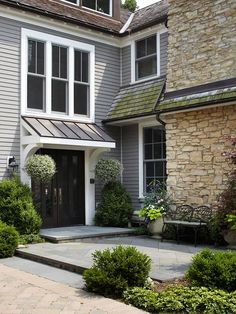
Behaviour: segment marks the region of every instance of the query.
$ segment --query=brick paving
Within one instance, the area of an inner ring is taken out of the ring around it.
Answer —
[[[76,289],[60,283],[56,282],[30,274],[4,265],[0,264],[0,314],[57,314],[61,313],[66,314],[103,314],[124,313],[129,314],[144,313],[144,312],[132,307],[117,301],[94,295],[80,289]]]

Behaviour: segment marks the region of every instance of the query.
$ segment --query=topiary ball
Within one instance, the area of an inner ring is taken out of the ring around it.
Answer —
[[[118,160],[106,160],[102,159],[98,161],[98,162],[95,169],[95,175],[98,179],[104,183],[113,182],[117,181],[117,179],[121,174],[123,170],[123,168],[121,164]]]
[[[47,155],[34,155],[30,157],[26,160],[25,166],[25,170],[28,175],[33,179],[36,181],[40,181],[41,182],[46,183],[50,181],[54,175],[56,171],[56,166],[55,162],[52,157],[51,157]]]

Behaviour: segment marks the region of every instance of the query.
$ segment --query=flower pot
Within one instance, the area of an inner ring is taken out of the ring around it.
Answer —
[[[230,230],[226,230],[223,235],[224,236],[224,240],[228,243],[230,248],[235,248],[236,250],[236,230],[234,229],[228,229]]]
[[[148,230],[154,237],[158,238],[161,238],[161,236],[163,225],[163,221],[162,217],[161,217],[157,219],[149,222],[147,228],[148,226]]]

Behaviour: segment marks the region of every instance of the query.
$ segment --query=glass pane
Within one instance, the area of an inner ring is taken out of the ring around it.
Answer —
[[[36,42],[32,40],[29,40],[28,43],[28,72],[32,73],[36,73]]]
[[[78,0],[65,0],[68,2],[75,3],[76,5],[77,1]]]
[[[66,112],[67,96],[67,83],[63,81],[56,80],[52,80],[52,109],[53,111],[62,112]]]
[[[44,60],[45,56],[44,43],[40,42],[37,42],[37,73],[40,74],[44,75]]]
[[[108,14],[110,14],[110,0],[97,0],[97,11],[102,12]]]
[[[154,162],[147,162],[146,165],[146,177],[153,177],[155,176],[154,169]]]
[[[164,175],[164,164],[161,160],[160,162],[155,162],[155,177],[163,177]]]
[[[147,55],[153,54],[156,53],[156,35],[153,36],[148,38],[147,39]]]
[[[79,51],[75,51],[75,81],[81,81],[81,52]]]
[[[67,78],[67,48],[60,47],[60,78],[68,79]]]
[[[145,184],[146,182],[145,191],[147,192],[151,192],[152,188],[153,188],[154,178],[155,177],[151,178],[148,178],[144,181],[146,181]]]
[[[137,79],[139,79],[157,74],[157,61],[156,56],[151,56],[153,57],[146,58],[143,60],[137,61]]]
[[[86,85],[79,84],[75,83],[74,86],[74,113],[76,114],[87,115],[88,113],[87,109],[88,105],[88,97],[89,87]]]
[[[83,3],[83,6],[96,10],[96,1],[94,0],[83,0],[82,5]]]
[[[148,159],[153,159],[153,153],[152,155],[153,150],[153,146],[151,143],[151,145],[149,144],[145,144],[145,148],[144,146],[145,152],[145,157],[146,161]]]
[[[152,143],[152,128],[147,128],[145,129],[144,130],[144,142],[145,144],[150,143]]]
[[[163,156],[163,159],[167,158],[166,157],[166,144],[164,141],[162,149]]]
[[[52,76],[55,77],[59,77],[59,47],[57,46],[52,46]]]
[[[88,74],[89,66],[88,53],[82,53],[82,81],[88,83]]]
[[[146,54],[146,41],[145,39],[143,40],[137,41],[136,44],[136,58],[144,57]]]
[[[154,141],[155,143],[159,143],[162,142],[162,133],[163,131],[161,129],[157,128],[153,128],[154,137]]]
[[[27,107],[32,109],[36,109],[43,110],[44,104],[44,95],[45,87],[44,89],[45,83],[45,79],[41,77],[32,76],[28,75],[28,81],[27,100]]]
[[[162,144],[160,143],[158,144],[154,144],[154,159],[162,159]]]

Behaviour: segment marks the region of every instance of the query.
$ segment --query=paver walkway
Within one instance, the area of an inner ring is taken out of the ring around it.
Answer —
[[[27,273],[0,264],[0,314],[57,314],[61,313],[66,314],[110,314],[117,313],[134,314],[145,313],[137,309],[114,300],[108,299],[91,294],[79,289],[77,289],[58,283]]]

